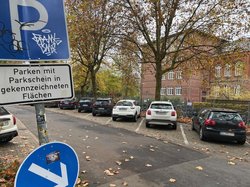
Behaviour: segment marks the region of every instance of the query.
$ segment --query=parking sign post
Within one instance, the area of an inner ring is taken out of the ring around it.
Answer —
[[[45,108],[43,103],[37,103],[39,104],[35,104],[36,117],[38,133],[39,143],[40,145],[45,144],[49,142],[47,126],[46,116],[45,112]]]

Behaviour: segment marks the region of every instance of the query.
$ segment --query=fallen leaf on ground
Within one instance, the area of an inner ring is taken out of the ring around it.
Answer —
[[[197,166],[196,169],[202,171],[204,169],[200,166]]]
[[[124,186],[128,186],[128,183],[126,182],[122,182],[123,187]]]
[[[90,159],[91,161],[90,156],[87,156],[85,157],[87,161],[90,161]]]
[[[77,178],[77,180],[76,184],[79,185],[81,183],[81,179],[79,178]]]
[[[126,158],[124,161],[127,162],[131,160]]]
[[[89,185],[89,181],[88,180],[84,180],[82,183],[83,187],[85,187]]]
[[[134,157],[132,156],[130,156],[130,159],[134,159]]]
[[[108,186],[112,187],[116,187],[116,185],[115,184],[111,184]]]
[[[236,165],[236,163],[229,161],[228,164],[231,165]]]
[[[155,150],[151,148],[150,151],[154,152]]]
[[[148,167],[152,167],[152,165],[151,164],[147,164],[144,166]]]
[[[113,176],[115,174],[109,170],[105,170],[104,173],[108,176]]]
[[[172,178],[171,179],[170,177],[169,182],[174,183],[176,182],[176,179]]]
[[[120,166],[122,163],[123,162],[117,161],[116,160],[116,164]]]

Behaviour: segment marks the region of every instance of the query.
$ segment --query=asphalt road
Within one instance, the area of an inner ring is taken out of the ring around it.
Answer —
[[[105,117],[97,116],[98,121],[92,120],[88,120],[63,113],[61,114],[50,110],[46,110],[49,135],[51,141],[59,141],[66,142],[74,148],[78,155],[80,163],[80,175],[81,179],[89,183],[89,186],[111,186],[109,185],[142,187],[149,186],[178,186],[182,187],[191,186],[223,186],[249,187],[250,177],[250,163],[243,161],[239,158],[228,160],[216,154],[208,154],[200,150],[190,147],[150,137],[145,134],[138,134],[138,127],[133,131],[122,128],[115,128],[108,124],[112,122]],[[22,121],[29,130],[36,136],[37,132],[34,107],[26,106],[7,107],[18,119]],[[131,127],[134,123],[124,122],[127,126]],[[172,133],[172,131],[163,131],[166,135]],[[247,150],[248,146],[242,147]],[[183,141],[182,135],[180,141]]]

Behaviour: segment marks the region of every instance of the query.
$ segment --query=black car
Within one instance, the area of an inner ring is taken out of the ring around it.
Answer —
[[[76,109],[77,107],[77,99],[73,98],[75,99],[62,100],[59,102],[58,107],[61,109]]]
[[[246,140],[246,126],[242,118],[238,112],[233,110],[227,109],[211,108],[205,108],[207,109],[202,109],[199,113],[194,115],[192,119],[192,130],[196,130],[199,134],[200,139],[202,140],[213,139],[222,140],[235,141],[240,144],[244,144]]]
[[[78,103],[78,112],[83,112],[81,111],[88,112],[92,112],[92,108],[94,103],[94,99],[92,98],[82,98]]]
[[[113,102],[112,98],[100,98],[96,99],[96,100],[93,105],[92,111],[92,115],[95,116],[98,114],[103,115],[110,115],[111,117],[113,106],[114,106],[114,102]]]

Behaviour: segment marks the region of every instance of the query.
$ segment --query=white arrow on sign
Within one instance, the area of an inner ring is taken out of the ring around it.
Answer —
[[[33,163],[31,165],[28,170],[40,176],[57,184],[55,187],[64,187],[68,186],[68,182],[67,169],[66,165],[64,163],[60,162],[61,172],[62,176],[61,177],[41,167]]]

